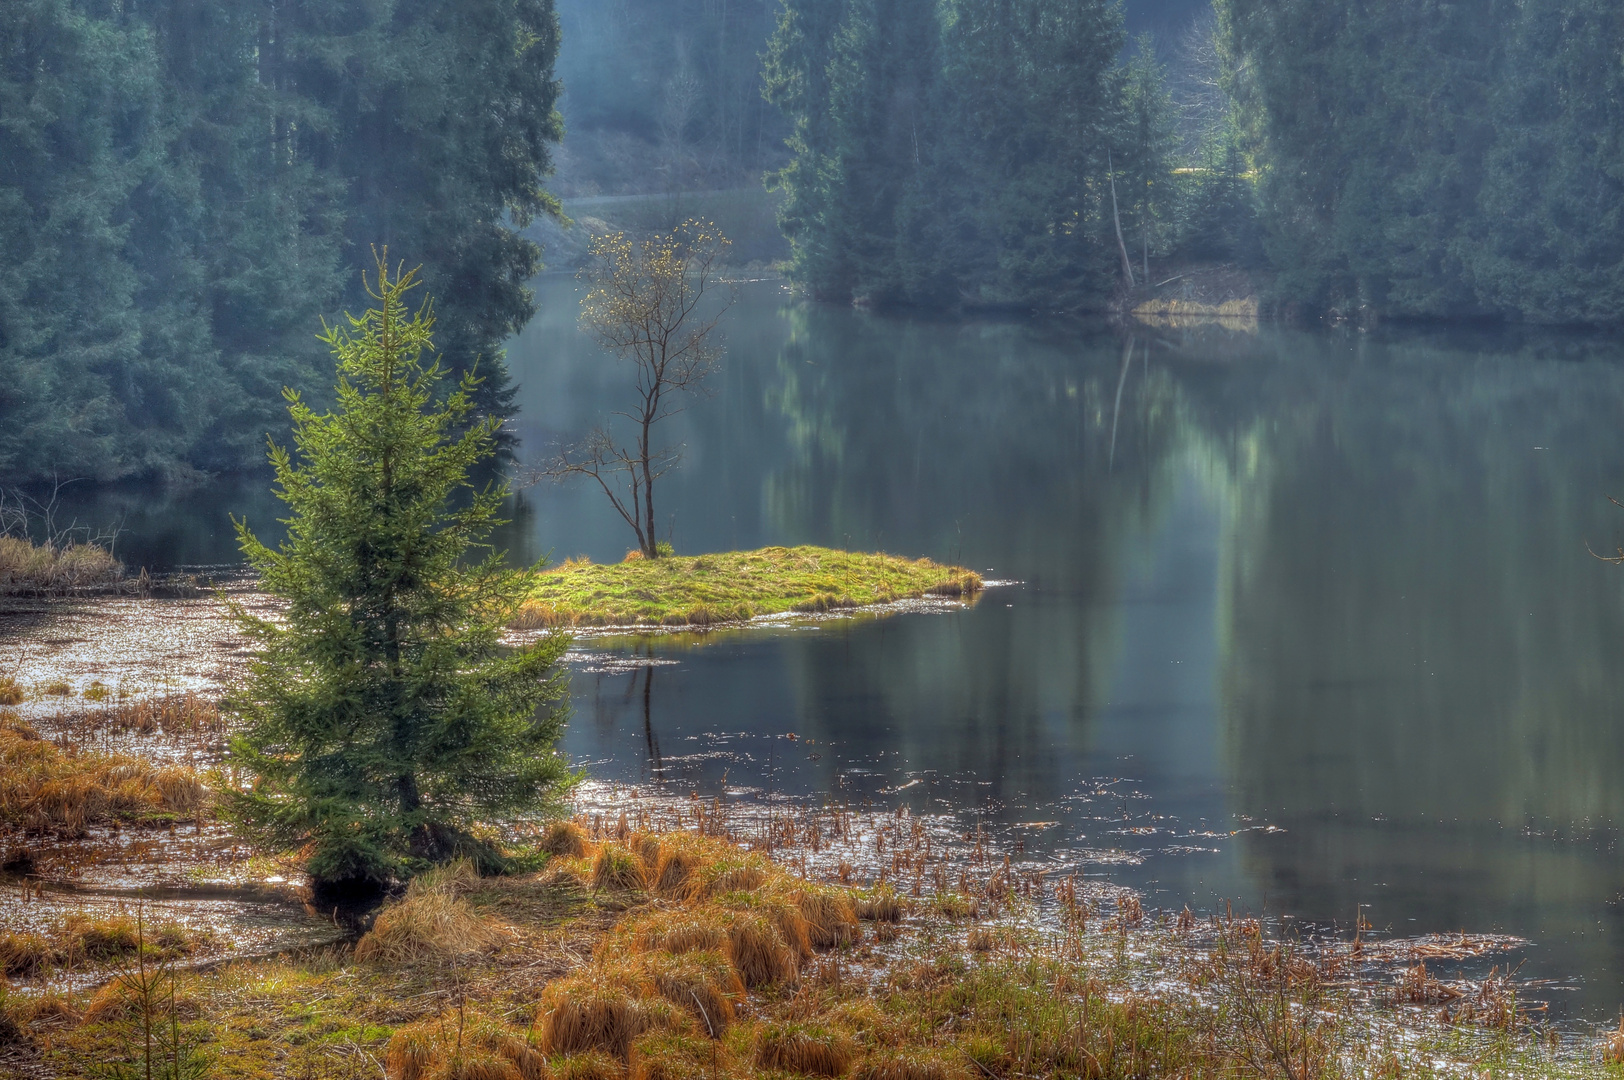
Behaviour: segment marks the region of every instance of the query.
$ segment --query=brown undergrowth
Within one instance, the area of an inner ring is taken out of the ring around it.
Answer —
[[[124,578],[124,568],[109,550],[97,544],[80,543],[36,544],[23,537],[0,535],[0,595],[32,595],[61,593],[117,584]]]
[[[195,771],[181,766],[162,766],[140,756],[65,748],[43,738],[35,728],[13,716],[0,715],[0,825],[34,831],[55,831],[79,835],[90,826],[113,821],[153,823],[201,814],[210,804],[209,792]]]
[[[1049,883],[1041,913],[1030,894],[1044,889],[995,864],[992,875],[937,895],[816,884],[744,844],[692,831],[642,831],[624,819],[552,825],[540,840],[555,855],[539,875],[481,879],[464,863],[427,874],[381,912],[355,948],[235,965],[185,978],[176,1032],[209,1048],[211,1074],[228,1080],[318,1076],[328,1080],[629,1080],[851,1077],[857,1080],[952,1080],[1069,1077],[1079,1080],[1398,1080],[1517,1069],[1555,1078],[1606,1068],[1599,1060],[1549,1053],[1502,977],[1453,984],[1447,1002],[1474,1000],[1474,1009],[1438,1020],[1438,978],[1422,970],[1376,985],[1342,949],[1310,949],[1271,937],[1256,920],[1161,916],[1126,894],[1103,900],[1074,879]],[[133,1015],[81,995],[54,1014],[12,1023],[62,1076],[88,1076],[128,1045]]]

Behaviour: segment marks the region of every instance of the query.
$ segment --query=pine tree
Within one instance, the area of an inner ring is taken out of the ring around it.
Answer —
[[[422,360],[432,346],[433,314],[428,303],[411,314],[405,305],[417,272],[391,274],[381,257],[369,292],[378,307],[327,330],[323,339],[338,360],[337,411],[319,415],[288,390],[296,453],[274,445],[270,454],[281,498],[291,508],[287,541],[271,550],[240,521],[239,540],[265,591],[287,605],[279,620],[236,610],[238,620],[260,645],[249,682],[234,701],[248,728],[233,744],[233,760],[257,779],[230,797],[232,815],[261,841],[305,849],[312,878],[330,885],[378,884],[463,854],[496,869],[504,860],[486,830],[494,820],[548,808],[567,785],[570,770],[552,748],[566,718],[565,679],[555,664],[568,642],[561,634],[505,652],[499,632],[524,596],[532,572],[507,570],[499,553],[468,563],[495,525],[506,487],[471,488],[468,471],[493,455],[497,420],[469,421],[478,380],[470,373],[436,405],[441,364]]]
[[[1173,106],[1161,64],[1157,61],[1151,36],[1141,35],[1135,41],[1135,54],[1127,66],[1123,83],[1122,128],[1116,165],[1131,222],[1124,221],[1125,230],[1131,230],[1137,242],[1129,244],[1139,271],[1148,283],[1150,252],[1160,251],[1171,237],[1175,205],[1171,157],[1175,134]]]

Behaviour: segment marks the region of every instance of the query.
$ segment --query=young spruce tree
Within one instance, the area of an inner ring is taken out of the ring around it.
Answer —
[[[443,401],[435,402],[442,366],[430,351],[434,321],[430,304],[409,312],[405,297],[417,284],[415,271],[391,274],[382,257],[369,291],[378,306],[323,335],[338,361],[337,410],[320,416],[287,390],[296,453],[273,445],[270,455],[282,499],[291,507],[287,540],[273,550],[238,522],[240,544],[266,592],[286,602],[280,620],[237,611],[237,619],[260,646],[248,683],[234,702],[248,724],[233,746],[233,759],[256,778],[251,788],[233,793],[230,809],[250,834],[277,845],[302,847],[313,879],[329,887],[380,884],[453,857],[472,856],[486,868],[500,868],[503,858],[479,824],[550,806],[568,785],[570,771],[553,747],[566,715],[565,682],[555,663],[568,641],[558,634],[510,651],[499,647],[499,632],[522,598],[533,571],[509,571],[498,552],[474,562],[464,557],[496,527],[505,486],[471,487],[469,471],[493,455],[497,420],[469,421],[477,379],[469,374]]]

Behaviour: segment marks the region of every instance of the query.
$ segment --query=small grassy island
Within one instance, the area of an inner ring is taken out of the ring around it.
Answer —
[[[706,626],[747,620],[757,616],[795,612],[812,613],[933,596],[951,597],[972,596],[982,588],[982,579],[971,570],[881,553],[853,553],[811,546],[652,559],[634,556],[619,564],[599,564],[572,559],[542,574],[514,625],[520,628],[567,626]]]

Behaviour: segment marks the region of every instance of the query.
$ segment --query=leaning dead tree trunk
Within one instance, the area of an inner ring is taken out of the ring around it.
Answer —
[[[1110,186],[1113,220],[1124,276],[1130,288],[1136,285],[1130,256],[1126,248],[1120,218],[1111,151],[1108,146],[1108,171]]]

